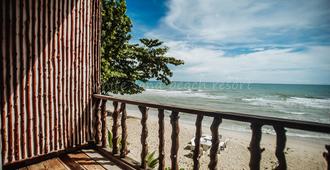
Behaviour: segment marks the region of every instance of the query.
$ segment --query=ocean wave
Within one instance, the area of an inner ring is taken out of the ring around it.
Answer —
[[[155,89],[146,89],[146,92],[151,94],[164,96],[169,97],[193,97],[209,99],[219,100],[220,99],[225,99],[228,97],[224,96],[218,96],[205,93],[200,90],[190,90],[192,89],[184,90],[173,90]]]
[[[323,109],[330,109],[330,99],[325,99],[309,98],[292,97],[287,99],[288,102],[302,105],[309,107],[311,107]]]
[[[274,106],[272,107],[281,106],[288,106],[286,107],[298,106],[311,108],[326,109],[330,109],[330,99],[326,99],[308,98],[294,97],[290,97],[286,99],[279,99],[267,98],[263,98],[259,97],[261,98],[243,98],[242,100],[247,102],[253,105],[262,106]],[[293,114],[295,114],[295,113],[290,112]],[[296,113],[296,114],[300,114],[301,113]]]

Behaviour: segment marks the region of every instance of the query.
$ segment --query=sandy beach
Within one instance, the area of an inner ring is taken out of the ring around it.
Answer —
[[[322,156],[325,144],[329,144],[330,140],[295,137],[287,136],[286,155],[288,169],[306,170],[317,169],[326,169],[326,164],[324,159]],[[249,165],[250,154],[247,148],[250,142],[251,133],[245,132],[233,131],[220,128],[218,133],[223,136],[219,141],[229,140],[225,149],[218,154],[218,169],[249,169],[248,163]],[[192,169],[193,163],[191,156],[193,152],[187,147],[190,140],[195,136],[195,127],[182,121],[180,123],[179,144],[180,142],[178,157],[180,168]],[[130,152],[128,156],[140,162],[141,144],[140,140],[141,128],[140,118],[130,116],[127,120],[128,132],[128,148]],[[277,164],[277,160],[275,156],[276,139],[274,135],[266,134],[262,135],[261,147],[266,149],[262,154],[261,169],[274,169]],[[148,142],[149,152],[156,151],[156,155],[158,155],[158,122],[157,117],[149,116],[148,121]],[[165,118],[165,158],[166,167],[170,167],[171,127],[169,118]],[[206,151],[200,159],[201,169],[207,169],[208,164],[210,159]],[[203,124],[203,134],[211,134],[208,125]],[[110,127],[112,123],[109,116],[107,122],[111,122]],[[120,127],[118,131],[122,131]]]

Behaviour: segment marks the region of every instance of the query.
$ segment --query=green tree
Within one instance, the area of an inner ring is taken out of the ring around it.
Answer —
[[[140,44],[133,44],[129,42],[132,37],[130,34],[132,26],[132,23],[130,19],[126,14],[126,4],[125,0],[103,0],[102,3],[103,8],[102,11],[102,23],[101,46],[101,73],[102,93],[131,94],[141,93],[144,89],[136,83],[139,81],[146,82],[151,79],[155,79],[161,81],[167,85],[171,83],[169,79],[173,74],[168,65],[180,65],[184,63],[182,60],[178,60],[173,57],[166,56],[168,49],[168,47],[161,45],[164,43],[156,39],[140,39]]]

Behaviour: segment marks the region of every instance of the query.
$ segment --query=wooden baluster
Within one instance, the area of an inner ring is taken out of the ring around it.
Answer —
[[[106,115],[107,117],[106,106],[107,100],[103,100],[101,106],[101,117],[102,129],[101,134],[102,132],[102,147],[106,147],[106,140],[107,142],[106,137]]]
[[[286,130],[281,126],[274,126],[274,130],[276,131],[276,149],[275,154],[278,160],[279,165],[275,168],[278,170],[286,170],[287,168],[286,160],[284,152],[285,147],[286,143],[286,133],[285,135]]]
[[[116,154],[118,154],[118,137],[119,139],[118,132],[118,126],[119,128],[118,121],[119,112],[121,112],[118,109],[118,102],[114,101],[113,103],[114,109],[112,116],[113,120],[112,132],[113,136],[112,141],[113,145],[113,149],[112,153],[115,155]]]
[[[173,111],[170,118],[171,118],[170,123],[171,121],[172,128],[171,141],[172,139],[171,153],[171,157],[170,155],[171,161],[171,170],[177,170],[179,169],[178,162],[178,157],[179,139],[179,125],[178,118],[179,120],[178,112],[174,111]]]
[[[194,170],[198,170],[200,165],[199,166],[200,150],[200,140],[202,133],[202,124],[203,116],[202,114],[198,114],[197,117],[195,125],[196,127],[195,141],[194,139],[195,145],[193,158],[194,164],[193,170],[194,168]]]
[[[323,154],[323,158],[324,157],[327,163],[327,170],[330,170],[330,145],[326,145],[325,147],[327,151],[328,152],[324,152]]]
[[[124,158],[126,156],[127,152],[127,131],[126,118],[127,120],[126,104],[124,103],[121,104],[121,110],[120,108],[122,115],[121,119],[122,133],[121,147],[120,152],[120,157]]]
[[[165,168],[165,160],[164,143],[165,139],[164,141],[164,109],[158,109],[159,127],[159,165],[158,169],[160,170],[164,170]]]
[[[221,118],[217,116],[218,117],[214,117],[214,119],[212,123],[210,128],[212,135],[212,143],[210,151],[210,161],[209,166],[208,164],[209,169],[215,170],[217,169],[217,165],[218,159],[217,155],[219,147],[220,140],[219,139],[219,134],[218,130],[219,126],[222,121],[222,119]]]
[[[260,148],[261,134],[262,136],[261,129],[262,125],[259,123],[252,123],[251,126],[252,132],[252,136],[249,148],[248,148],[250,152],[251,155],[250,160],[250,164],[249,162],[250,169],[257,170],[261,169],[260,168],[261,153],[265,150]]]
[[[97,99],[95,103],[95,104],[94,108],[95,107],[94,111],[95,115],[95,142],[97,146],[100,142],[100,137],[99,139],[100,133],[100,122],[99,118],[100,120],[99,113],[99,107],[101,100]]]
[[[139,110],[141,111],[142,115],[141,123],[142,127],[141,140],[142,149],[141,156],[141,168],[143,169],[147,169],[146,158],[148,151],[147,137],[148,135],[147,123],[148,113],[147,115],[148,110],[149,109],[144,106],[139,106]]]

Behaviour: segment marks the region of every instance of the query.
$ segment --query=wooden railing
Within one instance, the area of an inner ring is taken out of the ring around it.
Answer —
[[[171,140],[172,140],[170,159],[171,157],[171,170],[178,170],[179,129],[179,113],[185,113],[197,115],[196,123],[195,144],[195,148],[193,154],[194,169],[199,169],[200,141],[202,130],[202,121],[204,116],[213,117],[213,121],[210,128],[212,133],[212,143],[210,153],[210,158],[209,169],[217,169],[217,165],[218,161],[217,154],[219,147],[219,142],[218,129],[223,119],[232,120],[251,123],[252,136],[249,147],[250,155],[250,161],[249,165],[250,169],[256,170],[260,169],[261,154],[264,150],[260,147],[260,143],[262,134],[262,126],[267,125],[273,126],[276,133],[276,149],[275,154],[278,160],[278,167],[275,169],[287,169],[287,165],[284,151],[286,143],[286,128],[296,129],[330,134],[330,125],[318,123],[269,117],[229,112],[212,111],[191,109],[167,105],[163,105],[137,101],[121,99],[109,96],[94,94],[94,98],[96,99],[96,109],[94,113],[96,113],[95,129],[96,135],[96,144],[105,147],[106,145],[106,102],[109,100],[113,102],[114,110],[112,114],[113,124],[112,129],[113,139],[112,137],[113,146],[112,153],[117,159],[125,158],[127,153],[127,136],[126,119],[127,115],[126,110],[126,104],[137,105],[142,114],[141,125],[142,125],[141,140],[142,149],[141,154],[141,159],[140,166],[136,169],[147,169],[146,156],[148,152],[148,145],[146,140],[148,136],[147,121],[149,108],[154,108],[158,109],[159,127],[159,170],[165,170],[164,139],[164,110],[171,111],[170,121],[172,128]],[[118,151],[117,140],[119,138],[118,133],[118,120],[121,112],[122,139],[121,142],[122,148]],[[329,158],[330,146],[326,145],[327,154],[326,151],[323,155],[327,162],[328,170],[329,168]],[[99,110],[101,110],[101,117]]]

